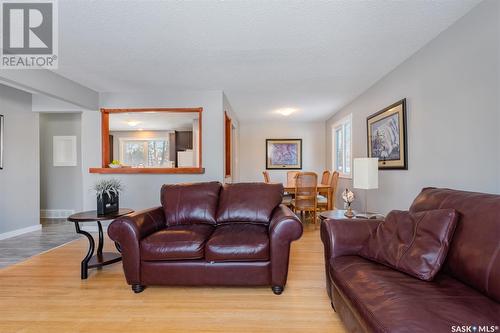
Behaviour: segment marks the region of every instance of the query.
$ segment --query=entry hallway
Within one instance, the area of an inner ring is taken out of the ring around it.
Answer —
[[[292,245],[291,259],[287,285],[283,295],[275,296],[269,287],[246,288],[150,287],[140,294],[134,294],[125,281],[120,263],[105,267],[101,270],[91,270],[88,280],[80,280],[80,262],[88,249],[88,241],[83,238],[29,259],[21,263],[0,269],[0,332],[192,332],[345,332],[342,324],[331,307],[325,288],[325,278],[323,258],[323,249],[319,234],[319,225],[304,224],[304,236]],[[106,239],[106,246],[109,251],[115,251],[113,243]]]
[[[0,240],[0,268],[8,266],[25,260],[33,256],[52,249],[74,240],[78,239],[83,236],[77,234],[73,223],[69,223],[64,219],[41,219],[41,229],[11,238]]]

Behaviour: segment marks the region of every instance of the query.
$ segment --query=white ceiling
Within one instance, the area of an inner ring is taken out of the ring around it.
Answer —
[[[59,68],[56,72],[100,92],[139,91],[168,89],[177,90],[223,90],[241,121],[284,118],[272,111],[278,108],[291,107],[301,109],[288,118],[294,120],[322,120],[349,102],[436,36],[477,4],[481,0],[397,1],[262,1],[111,1],[59,0]]]
[[[146,112],[133,112],[131,113],[112,113],[109,117],[109,127],[110,131],[125,131],[148,130],[160,131],[179,130],[188,130],[193,128],[193,120],[198,118],[198,113],[188,113],[184,112],[180,113],[172,112],[158,112],[154,113]]]

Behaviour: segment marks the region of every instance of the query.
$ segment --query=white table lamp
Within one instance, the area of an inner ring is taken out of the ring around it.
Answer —
[[[365,190],[365,214],[360,215],[356,215],[356,217],[365,218],[369,218],[367,206],[367,190],[374,189],[378,189],[378,158],[354,158],[354,171],[353,187],[357,189],[361,189]]]

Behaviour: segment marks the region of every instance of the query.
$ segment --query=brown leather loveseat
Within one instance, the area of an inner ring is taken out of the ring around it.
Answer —
[[[289,208],[281,204],[283,189],[282,184],[246,183],[222,185],[216,182],[164,185],[161,190],[161,207],[146,210],[114,220],[108,228],[109,237],[119,244],[122,252],[124,273],[128,283],[136,293],[143,291],[146,285],[203,285],[248,286],[270,285],[275,294],[281,294],[286,283],[291,242],[302,236],[302,223]]]
[[[467,192],[447,189],[425,188],[414,201],[410,209],[410,214],[437,209],[454,209],[459,215],[446,259],[441,269],[431,282],[427,282],[364,258],[358,255],[367,239],[374,233],[381,221],[371,220],[327,220],[321,227],[321,236],[324,244],[327,285],[327,291],[332,301],[332,305],[350,332],[499,332],[500,318],[500,246],[500,195]]]

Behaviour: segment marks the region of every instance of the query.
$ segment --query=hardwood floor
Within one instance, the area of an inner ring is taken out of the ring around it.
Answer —
[[[140,294],[134,294],[126,284],[120,263],[105,267],[101,270],[92,270],[88,280],[80,280],[80,262],[87,248],[87,239],[80,239],[12,266],[0,270],[0,332],[203,332],[345,332],[341,322],[331,307],[325,288],[322,244],[319,237],[319,225],[306,225],[303,237],[292,245],[292,251],[288,281],[284,294],[277,296],[267,287],[248,288],[176,287],[150,287]],[[106,246],[110,251],[114,249],[108,239]]]

